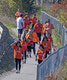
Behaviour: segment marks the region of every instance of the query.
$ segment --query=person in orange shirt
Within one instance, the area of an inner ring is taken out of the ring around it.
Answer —
[[[18,16],[19,18],[19,14],[20,14],[24,15],[23,14],[22,10],[21,12],[19,8],[18,10],[15,14],[17,20]]]
[[[40,42],[41,40],[41,35],[43,27],[43,26],[40,22],[40,20],[38,20],[36,24],[34,26],[35,32],[36,32],[39,39]]]
[[[54,29],[54,27],[52,23],[50,23],[50,19],[48,19],[46,25],[45,23],[46,32],[50,34],[51,37],[52,34],[52,29]]]
[[[53,45],[53,40],[49,33],[48,32],[47,36],[49,43],[49,50],[51,54],[51,50]]]
[[[32,30],[35,24],[36,24],[37,20],[36,14],[33,14],[35,15],[31,18],[32,22]]]
[[[20,69],[21,69],[22,49],[21,45],[19,41],[15,42],[11,44],[12,48],[14,49],[14,58],[15,58],[15,62],[16,62],[16,73],[20,73]],[[19,67],[18,67],[19,64]],[[18,69],[19,68],[19,69]]]
[[[31,21],[31,18],[29,17],[29,13],[26,13],[26,15],[23,19],[24,23],[24,28],[29,29]]]
[[[40,45],[38,51],[37,52],[37,56],[38,64],[40,64],[43,60],[45,55],[44,54],[44,46],[42,45]]]
[[[25,37],[22,38],[24,39],[20,41],[22,48],[23,52],[22,50],[23,57],[25,57],[25,59],[24,63],[26,63],[26,49],[27,51],[28,42]]]
[[[30,29],[32,30],[28,33],[27,32],[26,39],[30,38],[28,37],[30,36],[33,43],[31,45],[31,49],[33,49],[34,54],[34,56],[36,51],[35,50],[35,46],[36,42],[40,42],[38,37],[34,29]]]
[[[49,53],[49,45],[50,47],[49,43],[48,38],[45,36],[41,42],[42,43],[39,43],[43,45],[45,50],[44,51],[46,52],[45,59]]]

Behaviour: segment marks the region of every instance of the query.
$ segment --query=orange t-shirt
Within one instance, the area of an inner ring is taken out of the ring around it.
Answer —
[[[42,31],[43,25],[41,23],[37,24],[37,22],[34,26],[36,33],[42,33]]]
[[[28,41],[24,41],[22,40],[20,41],[22,48],[22,52],[23,52],[27,49]]]
[[[47,31],[48,32],[51,34],[52,34],[52,30],[54,27],[52,23],[48,23],[50,24],[46,23],[45,25],[46,29],[49,28]]]
[[[18,11],[14,14],[17,15],[16,18],[17,19],[18,18],[20,13],[23,14],[23,12],[22,11]]]
[[[14,50],[14,58],[18,59],[22,59],[22,47],[19,47],[15,45],[12,46],[12,47]]]
[[[36,24],[37,20],[37,17],[32,17],[31,20],[32,20],[32,24]]]
[[[37,59],[43,61],[43,59],[44,51],[40,49],[38,49],[37,54]]]
[[[49,45],[51,48],[51,44],[53,41],[52,37],[48,37]]]
[[[31,19],[31,18],[26,16],[22,19],[24,20],[24,24],[28,24],[29,26]]]
[[[44,51],[49,51],[49,45],[50,47],[49,42],[50,41],[42,41],[41,43],[44,47]]]

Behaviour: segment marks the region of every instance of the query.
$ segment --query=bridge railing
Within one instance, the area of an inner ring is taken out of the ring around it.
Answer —
[[[65,60],[67,57],[66,58],[67,54],[67,45],[65,45],[65,46],[60,48],[55,52],[53,53],[45,59],[42,63],[37,65],[37,80],[46,80],[46,76],[47,74],[50,75],[52,71],[53,72],[57,71],[57,70],[60,66],[64,64]]]
[[[56,30],[57,28],[57,33],[59,33],[62,37],[62,45],[65,46],[63,45],[67,44],[67,30],[64,25],[60,23],[60,20],[50,15],[43,11],[41,13],[41,20],[43,24],[44,24],[47,19],[50,19],[51,23],[53,23]]]
[[[58,35],[59,33],[62,37],[62,46],[64,46],[60,48],[55,52],[53,53],[45,59],[42,63],[37,65],[37,80],[46,80],[46,75],[48,74],[49,76],[51,72],[55,72],[60,66],[64,64],[64,62],[67,57],[67,44],[66,46],[67,42],[67,30],[64,25],[61,24],[59,19],[57,19],[47,14],[46,12],[42,11],[41,14],[41,20],[43,24],[44,24],[47,19],[50,19],[51,23],[53,23],[56,30],[57,28]]]

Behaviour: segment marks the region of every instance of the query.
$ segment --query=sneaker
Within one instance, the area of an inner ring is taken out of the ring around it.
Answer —
[[[20,70],[17,72],[20,73]]]
[[[18,70],[16,70],[16,73],[18,73]]]

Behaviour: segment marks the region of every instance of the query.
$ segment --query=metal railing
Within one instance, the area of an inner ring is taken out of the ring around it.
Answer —
[[[62,45],[65,46],[63,45],[67,44],[67,30],[64,25],[61,24],[59,19],[56,18],[50,15],[43,11],[41,13],[41,22],[44,24],[47,19],[50,19],[51,23],[53,23],[56,30],[57,28],[57,32],[59,32],[59,33],[62,37]]]
[[[54,53],[53,53],[45,59],[42,63],[37,65],[37,80],[46,80],[46,75],[48,74],[49,76],[51,72],[53,72],[57,71],[57,70],[60,66],[64,64],[65,60],[67,57],[66,58],[67,54],[67,45],[65,46],[60,48]]]
[[[55,27],[56,29],[57,27],[57,31],[62,37],[62,43],[63,47],[60,48],[55,52],[49,55],[42,63],[37,65],[37,80],[46,80],[46,75],[48,74],[49,76],[51,72],[55,72],[60,66],[64,64],[65,60],[67,57],[67,44],[66,46],[67,42],[67,30],[64,25],[62,25],[59,21],[59,19],[57,19],[47,14],[46,12],[42,11],[41,14],[41,20],[43,24],[44,24],[47,19],[50,19],[51,23],[53,23]]]

